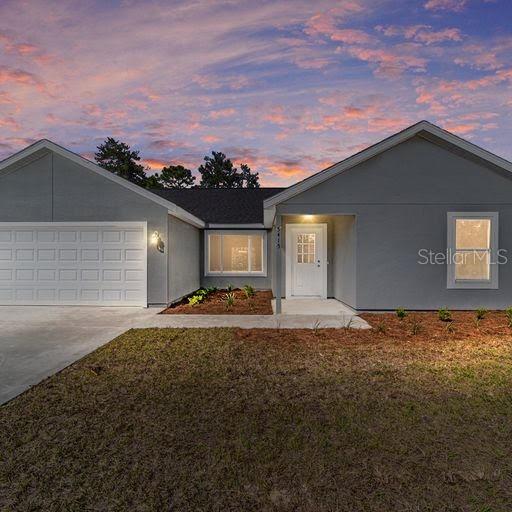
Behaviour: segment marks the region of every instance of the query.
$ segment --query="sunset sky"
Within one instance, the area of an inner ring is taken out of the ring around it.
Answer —
[[[40,138],[48,138],[91,159],[96,146],[109,135],[120,139],[140,150],[146,164],[154,170],[173,162],[195,169],[205,154],[217,149],[259,171],[263,186],[287,186],[421,119],[427,119],[506,158],[512,159],[512,2],[508,0],[298,0],[294,1],[50,0],[0,0],[0,159]]]

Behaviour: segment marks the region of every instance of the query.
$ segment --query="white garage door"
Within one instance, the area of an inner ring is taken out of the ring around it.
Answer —
[[[147,244],[146,227],[145,223],[0,223],[0,304],[5,305],[127,305],[147,306]]]

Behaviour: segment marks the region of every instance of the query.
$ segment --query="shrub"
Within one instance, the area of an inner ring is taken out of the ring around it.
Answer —
[[[231,291],[224,295],[224,301],[226,304],[226,308],[228,309],[234,305],[235,301],[235,294]]]
[[[505,313],[507,317],[509,327],[511,327],[512,329],[512,307],[510,307],[505,310]]]
[[[383,335],[386,331],[386,327],[384,323],[383,322],[379,322],[375,328],[377,333],[383,333]]]
[[[476,315],[477,319],[482,320],[486,315],[488,311],[489,310],[482,308],[480,308],[476,310]]]
[[[419,320],[415,319],[412,321],[411,328],[411,333],[412,335],[416,335],[420,333],[422,329],[422,324]]]
[[[217,288],[214,286],[210,286],[212,287],[207,287],[206,290],[208,294],[209,294],[213,293],[217,291]]]
[[[254,288],[251,285],[247,284],[243,287],[243,289],[247,298],[253,297],[255,294]]]
[[[444,322],[451,322],[452,320],[451,312],[446,308],[442,308],[438,310],[438,314],[439,320],[440,320]]]
[[[402,320],[408,315],[407,311],[403,308],[399,308],[396,310],[396,314],[399,319]]]
[[[476,317],[477,323],[483,319],[484,319],[488,311],[486,310],[488,309],[480,308],[476,310]]]
[[[194,306],[198,304],[204,300],[204,297],[205,296],[196,294],[191,297],[188,298],[188,302],[190,306]]]

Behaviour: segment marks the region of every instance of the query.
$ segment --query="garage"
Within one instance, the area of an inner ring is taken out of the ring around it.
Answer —
[[[141,222],[93,223],[0,223],[0,305],[76,305],[147,306],[146,224]]]
[[[141,187],[50,141],[43,139],[0,162],[0,305],[141,306],[165,306],[200,287],[200,229],[204,228],[204,221],[170,201]]]

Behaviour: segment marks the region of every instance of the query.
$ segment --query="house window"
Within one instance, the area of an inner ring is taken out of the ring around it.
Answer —
[[[448,217],[448,288],[498,288],[498,268],[496,263],[498,247],[498,214],[494,212],[465,212],[459,213],[449,212]]]
[[[205,266],[207,275],[266,275],[266,232],[256,231],[243,232],[239,231],[226,231],[222,232],[218,231],[212,232],[206,232],[205,238],[206,248],[205,254],[206,258]]]

